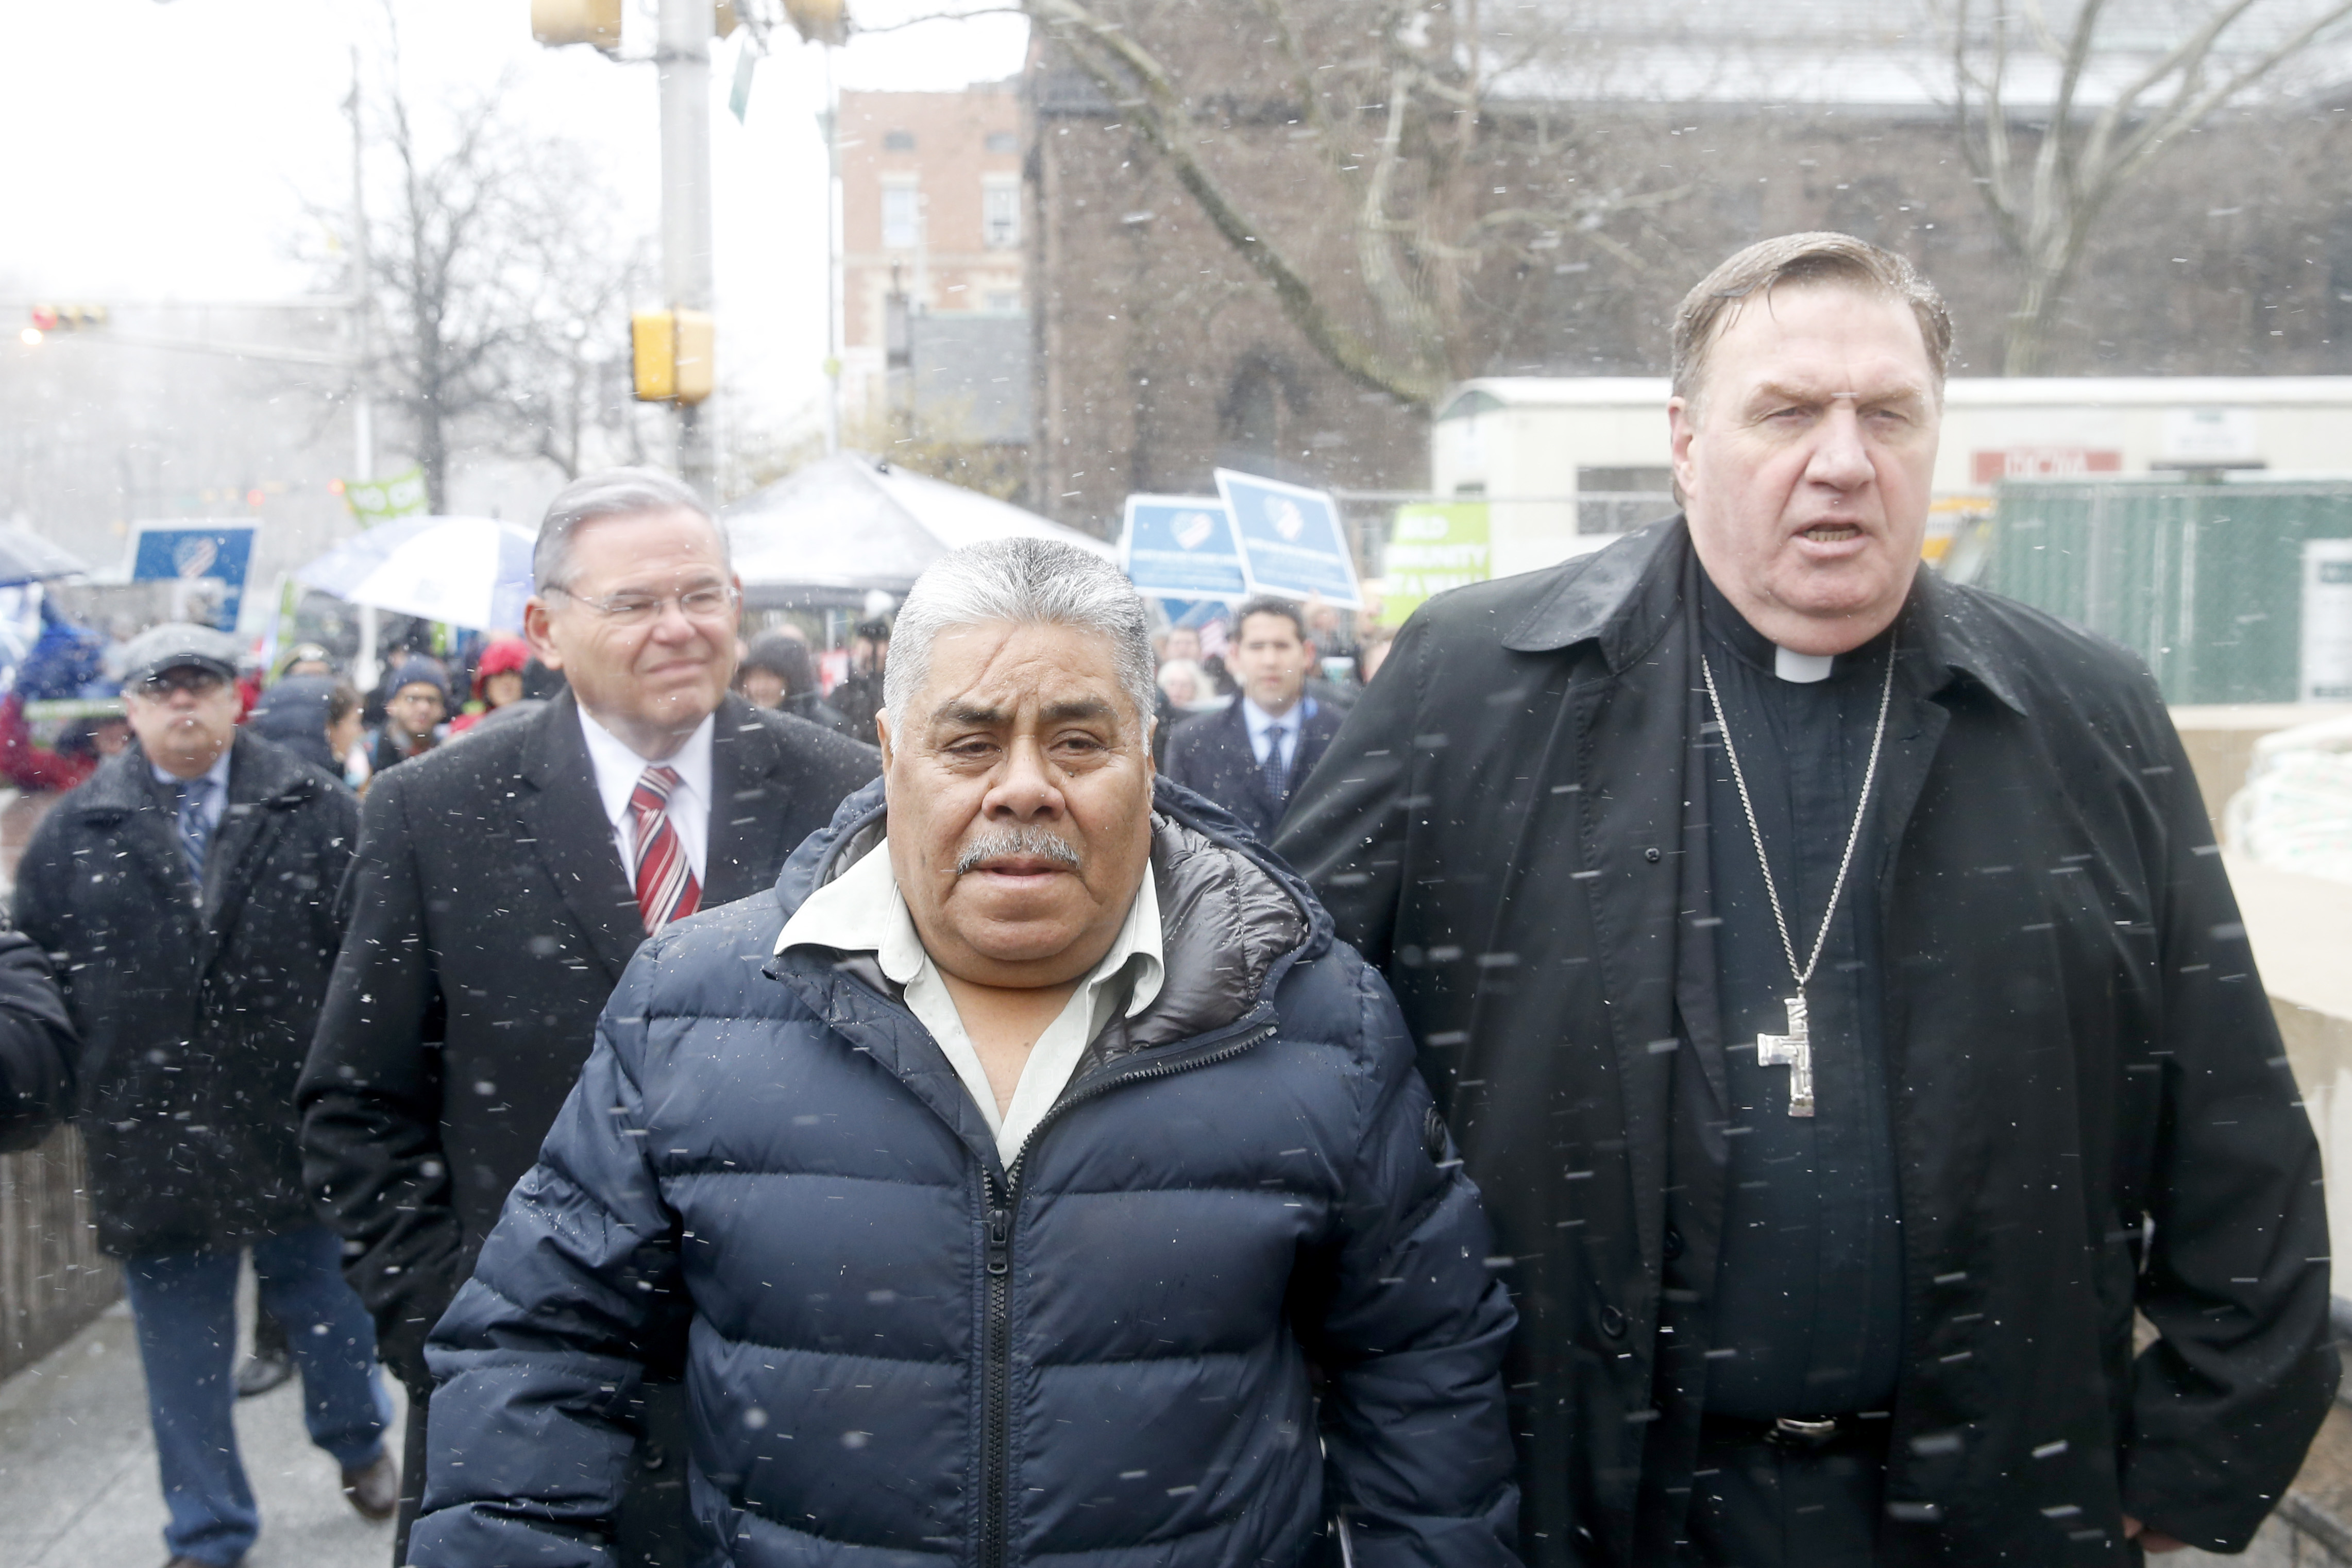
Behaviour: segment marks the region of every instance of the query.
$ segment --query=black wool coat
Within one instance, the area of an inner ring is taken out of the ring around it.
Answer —
[[[341,784],[281,749],[243,732],[234,739],[227,803],[210,841],[201,897],[183,855],[175,818],[135,744],[58,803],[36,832],[20,868],[14,909],[17,926],[54,956],[81,1041],[79,1109],[101,1247],[121,1258],[234,1246],[316,1223],[302,1186],[293,1093],[341,936],[335,895],[356,841],[357,803]]]
[[[833,831],[802,848],[771,894],[675,925],[639,954],[612,1001],[583,1077],[433,1342],[432,1467],[409,1557],[422,1568],[497,1563],[598,1565],[631,1439],[630,1400],[648,1361],[686,1360],[699,1552],[674,1561],[756,1568],[982,1568],[1053,1563],[1104,1568],[1299,1568],[1330,1512],[1346,1511],[1363,1568],[1516,1568],[1500,1363],[1511,1321],[1474,1189],[1449,1155],[1386,988],[1329,930],[1307,890],[1213,806],[1160,781],[1150,860],[1162,916],[1165,981],[1151,1005],[1106,1026],[1011,1166],[940,1047],[868,955],[774,945],[812,890],[875,848],[886,824],[879,787],[844,805]]]
[[[592,1046],[597,1015],[644,937],[639,911],[598,795],[574,697],[566,691],[532,719],[488,729],[377,776],[364,802],[358,855],[342,895],[352,921],[299,1089],[308,1181],[331,1223],[358,1248],[345,1272],[377,1321],[386,1360],[414,1384],[423,1383],[422,1340],[463,1281],[510,1186],[529,1167]],[[719,710],[714,732],[713,802],[702,904],[710,908],[769,887],[788,853],[879,770],[875,749],[729,696]]]
[[[1879,1560],[1892,1564],[2127,1563],[2122,1515],[2211,1550],[2242,1548],[2294,1474],[2336,1385],[2320,1163],[2188,762],[2147,673],[2120,649],[2032,610],[1923,571],[1898,624],[1900,659],[1871,830],[1881,834],[1885,1019],[1905,1256],[1905,1367],[1895,1404]],[[1762,915],[1713,907],[1696,739],[1704,713],[1688,629],[1689,537],[1677,518],[1558,568],[1444,594],[1418,612],[1297,801],[1278,846],[1327,900],[1340,933],[1386,970],[1507,1255],[1521,1324],[1511,1369],[1527,1557],[1547,1565],[1675,1562],[1702,1406],[1722,1169],[1706,1155],[1727,1133],[1711,923]],[[2162,1336],[2134,1356],[2135,1307]],[[1668,1246],[1667,1185],[1689,1219]]]
[[[1172,780],[1213,800],[1238,818],[1255,837],[1271,840],[1288,801],[1276,800],[1266,785],[1249,737],[1241,697],[1235,696],[1224,709],[1190,718],[1175,727],[1162,768]],[[1333,704],[1320,701],[1312,716],[1300,720],[1297,707],[1283,722],[1297,725],[1290,778],[1292,800],[1321,758],[1339,727],[1341,713]]]
[[[32,1148],[72,1112],[79,1046],[49,961],[36,942],[20,933],[0,930],[0,1153]]]

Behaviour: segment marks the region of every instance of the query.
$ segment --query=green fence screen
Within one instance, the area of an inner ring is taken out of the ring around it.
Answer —
[[[2027,481],[2001,486],[1976,582],[2095,630],[2138,653],[2154,672],[2169,704],[2289,702],[2298,697],[2304,545],[2307,540],[2352,538],[2352,482],[2211,484],[2135,481]]]

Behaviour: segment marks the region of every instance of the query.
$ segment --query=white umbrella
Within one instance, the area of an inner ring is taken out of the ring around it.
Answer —
[[[534,532],[517,524],[481,517],[429,516],[383,523],[302,568],[295,576],[305,584],[352,602],[468,628],[507,631],[520,629],[523,606],[530,592]]]
[[[736,569],[744,584],[747,602],[756,608],[809,605],[859,606],[875,589],[903,595],[929,564],[950,550],[987,538],[1028,537],[1065,540],[1116,562],[1116,549],[1104,541],[985,495],[889,465],[864,454],[842,453],[814,464],[722,510]]]

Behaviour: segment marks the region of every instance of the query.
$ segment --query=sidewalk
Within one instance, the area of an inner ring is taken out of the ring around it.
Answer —
[[[161,1536],[165,1518],[145,1413],[144,1383],[128,1308],[120,1303],[46,1358],[0,1386],[0,1568],[159,1568],[168,1555]],[[342,1500],[335,1461],[310,1445],[301,1422],[299,1378],[263,1396],[238,1403],[236,1422],[242,1458],[262,1511],[262,1533],[245,1568],[388,1568],[392,1526],[367,1524]],[[242,1321],[250,1323],[249,1281]],[[391,1445],[398,1452],[396,1419]]]

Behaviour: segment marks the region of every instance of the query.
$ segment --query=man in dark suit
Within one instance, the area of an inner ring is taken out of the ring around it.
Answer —
[[[377,1321],[384,1357],[412,1392],[401,1542],[415,1508],[430,1384],[421,1348],[572,1088],[608,995],[641,941],[670,920],[768,888],[789,853],[879,769],[874,748],[730,696],[739,599],[721,531],[690,490],[660,474],[624,469],[580,479],[555,497],[539,537],[526,629],[539,659],[567,676],[570,689],[531,720],[485,731],[379,778],[365,802],[357,858],[342,895],[351,921],[299,1090],[307,1178],[323,1213],[346,1239],[347,1274]],[[650,1390],[640,1416],[646,1437],[614,1550],[628,1563],[684,1561],[683,1465],[667,1462],[679,1410],[673,1385]]]
[[[1270,841],[1297,785],[1311,772],[1337,731],[1341,715],[1306,694],[1315,655],[1299,607],[1290,601],[1263,595],[1244,602],[1234,618],[1235,632],[1228,645],[1227,662],[1242,688],[1225,709],[1188,720],[1178,727],[1169,743],[1165,768],[1171,779],[1206,796],[1241,819],[1261,841]]]

